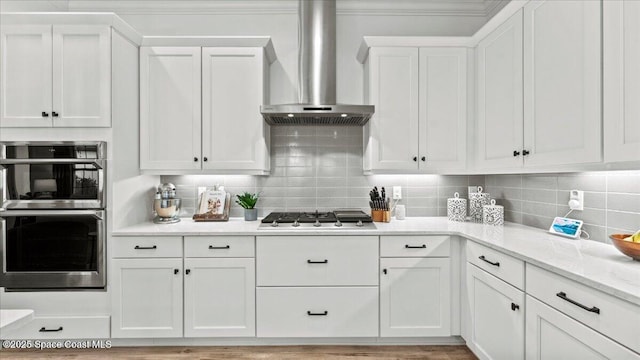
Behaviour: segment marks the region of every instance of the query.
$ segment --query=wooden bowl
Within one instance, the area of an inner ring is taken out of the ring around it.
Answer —
[[[640,261],[640,243],[631,242],[623,240],[625,238],[632,235],[630,234],[614,234],[609,236],[614,246],[621,252],[637,261]]]

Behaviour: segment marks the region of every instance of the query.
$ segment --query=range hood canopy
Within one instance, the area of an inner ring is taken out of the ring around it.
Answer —
[[[299,75],[299,104],[267,105],[261,106],[261,112],[266,122],[272,125],[365,125],[374,112],[374,105],[358,105],[336,104],[336,0],[299,0],[299,61],[298,65]]]

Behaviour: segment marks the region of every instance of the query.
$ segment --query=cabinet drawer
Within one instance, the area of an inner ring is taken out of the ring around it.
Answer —
[[[293,288],[273,287],[273,288],[257,288],[257,337],[378,337],[378,287],[303,287]]]
[[[112,258],[131,258],[182,257],[182,238],[173,236],[171,237],[150,237],[114,237],[112,251],[113,253]]]
[[[107,339],[110,337],[110,321],[109,316],[94,316],[90,317],[36,317],[30,322],[21,327],[7,333],[1,332],[0,338],[5,339],[88,339],[92,338]]]
[[[186,236],[184,249],[185,257],[255,257],[254,236]]]
[[[380,257],[446,257],[450,256],[450,236],[380,236]]]
[[[258,236],[256,242],[257,286],[337,286],[378,285],[378,238],[374,236]]]
[[[597,331],[610,337],[636,351],[640,352],[640,307],[564,277],[528,264],[526,269],[527,293]]]
[[[475,265],[506,282],[524,291],[524,262],[511,256],[478,244],[471,241],[467,241],[466,250],[467,248],[467,261]]]

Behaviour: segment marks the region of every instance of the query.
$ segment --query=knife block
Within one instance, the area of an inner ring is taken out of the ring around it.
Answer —
[[[373,210],[372,208],[371,212],[371,216],[373,221],[376,222],[390,222],[391,216],[391,211],[387,210]]]

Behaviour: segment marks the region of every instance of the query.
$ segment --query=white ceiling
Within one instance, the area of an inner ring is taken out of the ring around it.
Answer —
[[[186,14],[228,13],[241,14],[273,14],[296,13],[298,0],[2,0],[2,11],[107,11],[122,14],[153,14],[157,13]],[[476,16],[489,18],[510,0],[337,0],[337,14],[380,15],[457,16]]]

